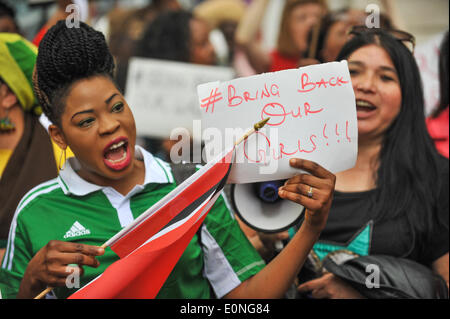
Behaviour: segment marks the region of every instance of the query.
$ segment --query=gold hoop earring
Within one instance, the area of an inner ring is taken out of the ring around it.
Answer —
[[[65,166],[66,158],[67,160],[66,155],[66,149],[64,149],[63,151],[62,149],[60,156],[58,164],[58,167],[59,171],[64,170]],[[61,161],[63,157],[64,154],[64,159],[62,164],[61,166]]]

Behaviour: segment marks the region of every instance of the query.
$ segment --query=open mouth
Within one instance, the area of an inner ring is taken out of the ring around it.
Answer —
[[[372,111],[376,109],[376,106],[375,106],[371,103],[367,101],[358,99],[356,101],[356,107],[358,112],[360,111],[364,112],[368,112]]]
[[[128,166],[131,160],[128,139],[121,137],[114,140],[108,144],[105,148],[103,152],[104,161],[105,165],[111,169],[116,171],[121,170]]]

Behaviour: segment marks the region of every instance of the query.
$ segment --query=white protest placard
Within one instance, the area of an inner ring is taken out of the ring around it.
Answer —
[[[196,93],[197,86],[202,83],[219,80],[224,81],[232,79],[235,75],[231,68],[207,66],[193,64],[134,57],[130,59],[126,85],[126,99],[133,113],[136,123],[138,136],[146,136],[168,138],[174,128],[186,128],[192,134],[193,120],[201,120],[201,114]]]
[[[357,157],[358,137],[355,97],[348,68],[347,60],[258,75],[225,82],[215,81],[198,86],[198,93],[202,111],[202,122],[203,136],[207,143],[205,152],[208,160],[222,149],[228,146],[236,140],[255,123],[270,116],[269,121],[264,128],[251,136],[236,149],[236,162],[231,173],[229,181],[233,183],[247,183],[290,178],[298,171],[289,166],[289,158],[301,158],[314,161],[334,173],[348,169],[354,166]],[[234,137],[230,141],[230,133],[234,131]],[[216,135],[215,129],[221,133]]]

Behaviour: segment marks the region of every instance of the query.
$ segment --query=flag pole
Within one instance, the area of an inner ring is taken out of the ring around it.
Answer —
[[[270,116],[269,118],[264,119],[255,124],[254,124],[253,128],[252,128],[243,135],[235,144],[235,146],[239,145],[241,143],[249,137],[249,136],[263,128],[267,123],[270,119]],[[47,287],[47,288],[37,295],[34,299],[41,299],[47,294],[51,292],[54,288],[52,287]],[[103,244],[100,247],[105,249],[107,246],[108,241]]]
[[[235,146],[239,145],[241,143],[245,140],[252,134],[258,131],[264,127],[270,119],[270,117],[267,118],[262,120],[255,124],[254,124],[253,128],[246,132],[235,144]]]

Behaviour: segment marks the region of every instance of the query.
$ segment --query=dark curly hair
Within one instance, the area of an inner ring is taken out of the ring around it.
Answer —
[[[142,57],[175,61],[182,62],[189,62],[190,58],[190,25],[189,23],[193,16],[190,12],[181,10],[175,11],[167,11],[159,15],[145,30],[143,36],[137,44],[136,55]]]
[[[104,35],[82,22],[80,22],[80,27],[67,27],[64,20],[62,20],[49,29],[40,43],[35,70],[33,76],[33,84],[36,96],[38,97],[45,115],[55,124],[60,126],[61,115],[63,114],[65,106],[65,100],[69,92],[71,87],[76,81],[94,76],[100,75],[108,77],[112,80],[115,66],[113,58],[108,48]]]

